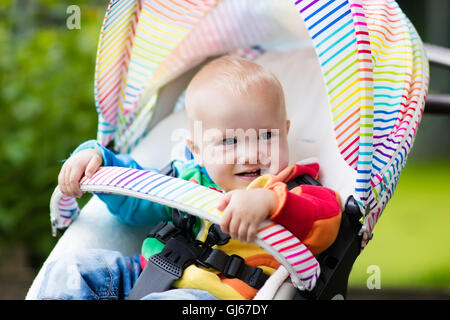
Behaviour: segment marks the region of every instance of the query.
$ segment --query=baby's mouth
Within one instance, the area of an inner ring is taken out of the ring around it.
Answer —
[[[242,179],[247,180],[252,180],[260,176],[261,174],[261,169],[253,169],[255,170],[250,170],[238,173],[235,175]]]

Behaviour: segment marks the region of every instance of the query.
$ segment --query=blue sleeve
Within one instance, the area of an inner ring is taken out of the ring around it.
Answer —
[[[166,221],[171,218],[170,211],[168,207],[157,203],[142,199],[132,197],[110,194],[95,193],[106,205],[109,211],[121,221],[125,223],[137,226],[153,226],[162,221]],[[137,162],[128,155],[124,154],[117,155],[99,144],[96,140],[90,140],[83,143],[74,150],[73,154],[86,149],[95,149],[101,152],[104,160],[103,166],[113,166],[143,169]],[[150,170],[158,172],[155,168]]]

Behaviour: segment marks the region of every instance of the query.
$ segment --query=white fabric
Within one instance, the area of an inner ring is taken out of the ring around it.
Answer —
[[[259,57],[256,61],[274,73],[279,79],[284,89],[287,106],[288,118],[292,121],[289,134],[290,156],[291,163],[314,157],[320,164],[319,180],[326,186],[336,190],[341,196],[343,206],[347,197],[352,194],[355,176],[354,170],[347,166],[338,151],[330,117],[324,84],[315,52],[310,46],[289,51],[271,51]],[[26,299],[35,299],[47,263],[57,258],[63,253],[86,248],[102,248],[116,250],[128,255],[140,252],[141,243],[145,236],[148,228],[136,228],[121,223],[108,213],[105,205],[94,196],[82,210],[79,217],[59,240],[44,264],[29,290]],[[184,110],[172,114],[160,122],[140,143],[132,152],[132,156],[144,167],[163,168],[170,160],[184,157],[184,140],[188,133],[188,125]],[[260,295],[264,297],[266,293],[262,291]]]
[[[289,276],[288,271],[281,265],[270,277],[265,283],[264,285],[258,292],[254,298],[254,300],[273,300],[279,290],[285,281]]]

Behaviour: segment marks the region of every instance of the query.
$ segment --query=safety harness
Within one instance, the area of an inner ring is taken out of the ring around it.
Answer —
[[[136,282],[127,299],[132,300],[140,299],[153,292],[162,292],[171,289],[174,282],[182,277],[183,271],[192,264],[214,269],[228,278],[237,278],[259,291],[269,277],[261,268],[249,266],[242,257],[235,255],[229,255],[219,249],[212,249],[216,245],[224,245],[230,240],[230,236],[222,232],[217,224],[211,224],[205,242],[197,240],[193,228],[196,217],[181,213],[176,209],[172,209],[173,222],[162,222],[152,229],[148,237],[155,238],[164,244],[163,250],[159,253],[150,256],[144,269]],[[307,175],[301,175],[288,182],[287,186],[289,190],[301,184],[320,185],[315,179]]]

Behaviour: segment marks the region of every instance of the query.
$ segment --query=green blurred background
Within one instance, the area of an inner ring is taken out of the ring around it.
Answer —
[[[92,0],[63,1],[51,0],[0,0],[0,180],[0,299],[22,299],[34,276],[56,242],[50,235],[48,203],[56,182],[61,163],[80,142],[95,137],[97,117],[93,95],[96,47],[100,29],[108,1]],[[425,114],[413,149],[394,195],[375,229],[375,236],[354,265],[349,284],[349,298],[367,298],[387,297],[389,292],[393,298],[407,297],[412,292],[424,292],[423,297],[450,297],[450,204],[450,137],[450,116]],[[398,2],[415,26],[425,42],[450,47],[450,5],[448,0],[404,0]],[[430,92],[450,93],[450,71],[432,66]],[[67,7],[76,3],[81,9],[81,30],[66,28]],[[371,273],[371,266],[379,267],[381,289],[368,290],[366,283]]]

